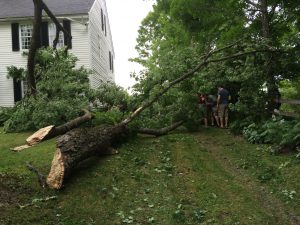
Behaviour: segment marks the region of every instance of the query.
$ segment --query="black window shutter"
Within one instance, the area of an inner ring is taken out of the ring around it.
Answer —
[[[21,100],[22,100],[22,94],[21,81],[19,81],[15,79],[13,79],[13,83],[14,97],[14,101],[15,103]]]
[[[12,36],[12,51],[19,51],[20,49],[19,34],[19,24],[17,23],[13,23],[11,24]]]
[[[63,26],[66,31],[69,32],[70,35],[72,35],[71,32],[71,21],[67,20],[63,20]],[[72,40],[71,40],[67,37],[68,36],[64,34],[64,41],[65,45],[69,47],[69,49],[72,49]]]
[[[101,23],[102,31],[104,31],[104,16],[102,8],[101,9]]]
[[[45,47],[49,46],[49,37],[48,22],[42,22],[41,31],[41,46]]]
[[[112,73],[114,73],[114,59],[112,54],[111,59],[112,69]]]
[[[109,52],[109,67],[111,71],[112,69],[112,56],[110,50]]]
[[[106,16],[104,14],[104,25],[105,33],[105,37],[107,35],[106,22]]]

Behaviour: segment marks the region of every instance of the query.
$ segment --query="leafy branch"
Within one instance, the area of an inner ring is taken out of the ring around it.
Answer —
[[[237,58],[242,56],[256,53],[261,52],[272,52],[276,51],[271,49],[251,50],[247,51],[233,54],[228,56],[214,59],[209,59],[213,56],[228,49],[233,47],[238,44],[242,40],[239,40],[235,42],[225,46],[224,47],[212,50],[205,54],[200,57],[201,61],[192,69],[166,85],[161,91],[154,96],[151,100],[147,101],[140,107],[136,110],[127,118],[120,123],[121,126],[125,126],[128,124],[137,117],[139,116],[139,114],[149,107],[155,102],[163,95],[168,92],[168,90],[177,84],[193,76],[196,72],[200,71],[205,68],[208,64],[218,62],[225,61],[231,59]]]

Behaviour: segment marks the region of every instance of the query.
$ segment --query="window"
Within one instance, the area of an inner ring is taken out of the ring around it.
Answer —
[[[52,48],[53,46],[53,41],[55,40],[56,34],[56,25],[54,23],[50,23],[49,26],[49,44]],[[60,48],[64,46],[64,36],[62,31],[60,31],[58,43],[57,41],[57,48]]]
[[[22,25],[20,26],[21,42],[21,48],[25,50],[25,49],[29,49],[30,48],[31,38],[32,38],[33,26],[31,25]]]

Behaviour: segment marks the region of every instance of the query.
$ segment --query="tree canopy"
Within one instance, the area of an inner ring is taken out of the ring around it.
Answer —
[[[142,73],[133,75],[139,82],[135,86],[134,91],[143,99],[157,92],[160,88],[195,66],[203,54],[215,49],[220,48],[239,40],[239,44],[219,53],[216,57],[225,57],[232,54],[246,51],[250,49],[256,50],[267,48],[274,51],[266,52],[258,52],[208,65],[205,69],[198,73],[194,77],[179,84],[158,103],[164,109],[173,107],[180,110],[185,117],[191,112],[194,106],[190,100],[197,92],[212,94],[216,93],[215,87],[219,84],[223,84],[229,89],[233,96],[235,105],[232,109],[242,117],[248,116],[259,117],[267,116],[275,108],[274,99],[278,97],[280,83],[284,81],[295,83],[299,82],[299,26],[300,7],[295,1],[248,0],[234,1],[184,0],[157,0],[152,10],[143,21],[139,31],[136,48],[140,56],[132,60],[140,63],[146,68]],[[173,110],[173,118],[177,116],[178,110]]]

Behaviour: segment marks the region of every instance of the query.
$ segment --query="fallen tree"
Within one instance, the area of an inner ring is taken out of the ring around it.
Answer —
[[[248,54],[252,54],[261,51],[267,51],[265,50],[256,50],[239,53],[216,59],[210,59],[213,55],[231,47],[238,43],[234,43],[225,47],[211,51],[200,58],[200,63],[193,69],[182,75],[178,78],[171,82],[166,86],[151,99],[145,103],[124,120],[115,126],[109,127],[105,127],[101,126],[89,128],[78,128],[68,132],[57,140],[55,152],[50,172],[47,178],[47,184],[50,188],[59,189],[63,186],[64,182],[70,175],[78,163],[92,156],[97,155],[115,153],[110,150],[116,142],[124,142],[128,133],[127,125],[140,115],[143,111],[149,107],[155,102],[171,88],[177,84],[193,76],[198,71],[202,70],[210,63],[219,62],[221,61],[239,57]],[[168,130],[164,131],[157,132],[159,133],[152,132],[152,134],[157,135],[168,132]],[[175,128],[179,126],[183,122],[179,122],[171,128]]]
[[[57,135],[66,133],[57,139],[56,148],[50,171],[47,177],[47,185],[51,188],[60,189],[66,180],[72,173],[75,167],[82,161],[94,155],[109,154],[117,153],[112,148],[116,142],[124,142],[128,134],[128,125],[146,109],[153,105],[156,101],[173,87],[181,82],[190,78],[197,72],[203,70],[208,64],[227,60],[240,57],[249,54],[253,54],[260,52],[273,51],[268,49],[247,51],[220,57],[218,58],[212,57],[219,53],[236,45],[239,41],[219,49],[215,49],[210,51],[199,58],[199,63],[191,70],[183,74],[173,81],[165,83],[155,95],[143,104],[128,117],[117,125],[113,126],[100,126],[88,128],[81,128],[71,129],[77,126],[65,126],[56,128],[51,126],[39,133],[42,138],[32,138],[34,144],[38,140],[44,140]],[[29,87],[33,96],[36,92],[34,76],[33,73],[35,64],[34,60],[36,52],[38,48],[39,38],[38,38],[41,21],[42,10],[44,10],[55,24],[57,29],[56,36],[54,43],[54,48],[57,42],[60,29],[69,37],[69,43],[72,38],[61,26],[55,17],[42,0],[33,0],[35,5],[35,24],[33,30],[33,37],[28,59],[28,67],[29,73],[28,77]],[[158,136],[165,134],[181,125],[182,121],[170,126],[169,128],[157,130],[148,129],[141,129],[140,132],[147,133]]]

